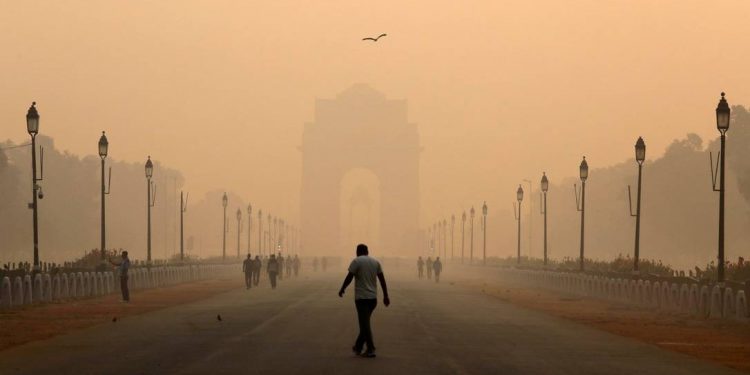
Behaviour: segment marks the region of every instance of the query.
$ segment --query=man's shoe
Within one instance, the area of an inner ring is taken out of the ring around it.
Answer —
[[[362,357],[369,358],[375,358],[376,356],[375,351],[372,351],[368,350],[362,354],[361,355]]]
[[[353,353],[357,356],[360,356],[361,354],[362,349],[361,351],[361,349],[357,349],[356,346],[353,346],[352,349]]]

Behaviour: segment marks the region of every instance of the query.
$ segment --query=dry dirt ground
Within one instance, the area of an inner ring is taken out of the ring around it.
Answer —
[[[148,290],[139,290],[131,291],[131,303],[122,303],[118,294],[66,302],[32,305],[0,312],[0,350],[30,342],[44,339],[99,324],[116,324],[118,319],[167,307],[203,299],[222,292],[241,287],[243,282],[237,280],[216,280],[202,281]]]
[[[483,279],[462,279],[455,282],[460,285],[481,289],[483,293],[493,296],[501,300],[595,327],[599,329],[652,344],[670,350],[716,362],[735,369],[750,373],[750,323],[744,323],[719,320],[708,320],[657,312],[601,300],[562,294],[555,292],[528,288],[512,284],[507,284],[495,279]]]

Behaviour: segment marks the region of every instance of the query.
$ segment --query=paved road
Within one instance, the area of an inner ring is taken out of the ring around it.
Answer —
[[[66,335],[0,352],[0,374],[389,374],[693,374],[736,374],[728,369],[509,304],[494,298],[444,282],[440,285],[395,277],[390,280],[392,304],[388,309],[379,304],[374,319],[375,337],[379,352],[376,359],[355,358],[349,351],[356,333],[356,319],[350,290],[343,300],[336,297],[341,275],[284,281],[279,289],[234,290],[205,300],[128,318]],[[216,321],[217,313],[222,314],[223,322]]]

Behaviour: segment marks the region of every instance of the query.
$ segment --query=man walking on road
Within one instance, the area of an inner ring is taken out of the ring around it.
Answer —
[[[432,278],[433,264],[431,257],[428,257],[426,261],[426,264],[427,278],[430,279]]]
[[[440,260],[440,257],[437,257],[433,264],[433,268],[435,277],[435,282],[438,283],[440,278],[440,275],[442,271],[442,264]]]
[[[381,286],[383,290],[383,302],[385,306],[389,306],[390,302],[387,289],[386,282],[380,263],[375,259],[369,256],[369,252],[367,246],[363,244],[359,244],[356,249],[356,257],[349,266],[348,273],[338,294],[342,297],[350,283],[355,279],[355,304],[357,312],[360,332],[352,349],[355,354],[370,358],[375,358],[375,348],[370,323],[371,316],[377,304],[377,283],[376,279],[380,281]],[[364,344],[367,344],[366,352],[362,353]]]
[[[251,254],[248,254],[246,259],[243,263],[243,270],[245,277],[246,289],[250,289],[253,283],[254,267],[254,263],[252,257],[251,259]]]
[[[258,286],[260,279],[261,267],[262,269],[262,263],[260,257],[256,255],[256,256],[252,264],[253,270],[253,285]]]
[[[417,262],[418,274],[418,278],[421,279],[422,279],[424,272],[424,261],[420,255]]]
[[[276,289],[277,275],[279,274],[280,266],[279,262],[277,261],[276,257],[273,253],[267,263],[267,270],[269,277],[272,289]]]

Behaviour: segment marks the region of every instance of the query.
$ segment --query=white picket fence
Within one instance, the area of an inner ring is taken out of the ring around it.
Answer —
[[[717,285],[711,287],[694,283],[658,282],[616,278],[550,271],[508,269],[501,272],[516,281],[536,287],[589,297],[624,303],[650,309],[677,314],[684,314],[702,318],[730,319],[745,322],[749,321],[747,297],[744,290],[735,291],[728,287],[722,288]]]
[[[105,295],[115,293],[120,293],[119,275],[111,270],[106,272],[96,272],[58,273],[53,276],[48,273],[38,273],[32,278],[30,274],[22,278],[18,276],[12,280],[7,276],[3,278],[0,284],[0,308],[6,309],[34,303],[66,301]],[[197,265],[173,266],[159,266],[148,268],[132,268],[129,272],[128,286],[130,291],[155,288],[189,282],[216,278],[229,273],[237,273],[238,266],[233,264],[219,265],[201,264]]]

